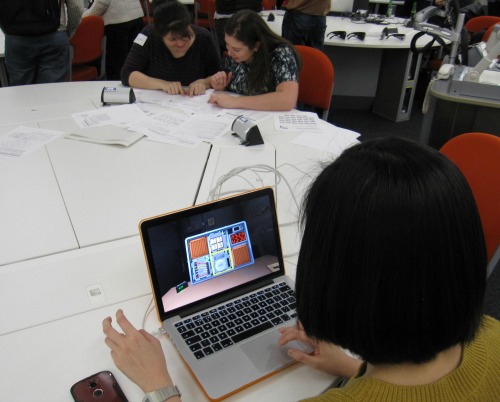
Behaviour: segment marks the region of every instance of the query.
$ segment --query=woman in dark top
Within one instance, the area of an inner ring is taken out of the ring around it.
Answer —
[[[121,73],[122,84],[136,88],[149,89],[160,89],[169,94],[182,94],[197,95],[204,94],[206,90],[211,87],[210,77],[220,69],[220,62],[218,54],[209,32],[203,28],[190,24],[190,16],[185,6],[177,1],[169,0],[162,0],[154,2],[154,25],[147,26],[136,39],[128,56]],[[189,87],[186,91],[182,87]]]

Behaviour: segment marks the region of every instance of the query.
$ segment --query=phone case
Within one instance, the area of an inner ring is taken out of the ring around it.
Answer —
[[[71,395],[76,402],[128,402],[128,401],[112,373],[108,371],[102,371],[79,381],[71,387]]]

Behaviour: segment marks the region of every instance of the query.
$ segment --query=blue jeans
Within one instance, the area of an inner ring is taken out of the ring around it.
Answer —
[[[63,31],[59,31],[54,33],[37,36],[27,36],[5,35],[5,63],[9,78],[9,84],[13,86],[18,85],[25,85],[42,83],[61,82],[65,81],[69,75],[70,59],[69,42],[67,33]]]
[[[282,26],[282,36],[295,45],[304,45],[323,50],[326,27],[326,17],[324,16],[309,15],[293,10],[287,10],[284,16]]]

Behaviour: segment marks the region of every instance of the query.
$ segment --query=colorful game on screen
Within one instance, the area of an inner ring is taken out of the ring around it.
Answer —
[[[246,222],[242,221],[234,224],[219,228],[194,236],[189,237],[185,239],[186,249],[191,283],[194,285],[204,281],[209,280],[224,274],[229,273],[254,263],[254,259]]]

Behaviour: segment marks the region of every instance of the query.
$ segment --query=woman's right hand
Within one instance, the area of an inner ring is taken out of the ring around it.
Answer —
[[[180,82],[175,82],[163,81],[162,86],[161,84],[161,89],[168,94],[173,95],[181,95],[185,94],[185,92]]]
[[[159,340],[142,329],[138,330],[132,325],[124,315],[122,310],[118,310],[116,314],[116,320],[121,332],[113,327],[111,316],[104,319],[102,325],[104,334],[106,335],[105,342],[107,346],[111,349],[111,356],[116,365],[128,378],[139,386],[145,393],[153,391],[160,388],[172,385],[172,380],[169,374],[164,354]]]
[[[211,76],[211,87],[218,91],[222,91],[226,88],[230,81],[232,76],[232,72],[227,73],[223,71],[220,71]]]
[[[283,346],[289,342],[296,340],[310,345],[315,349],[310,355],[299,350],[292,348],[288,350],[288,354],[297,361],[316,369],[336,376],[351,377],[357,374],[362,361],[349,356],[338,346],[331,343],[315,340],[308,337],[300,324],[292,327],[284,327],[279,329],[281,336],[278,342],[279,346]]]

